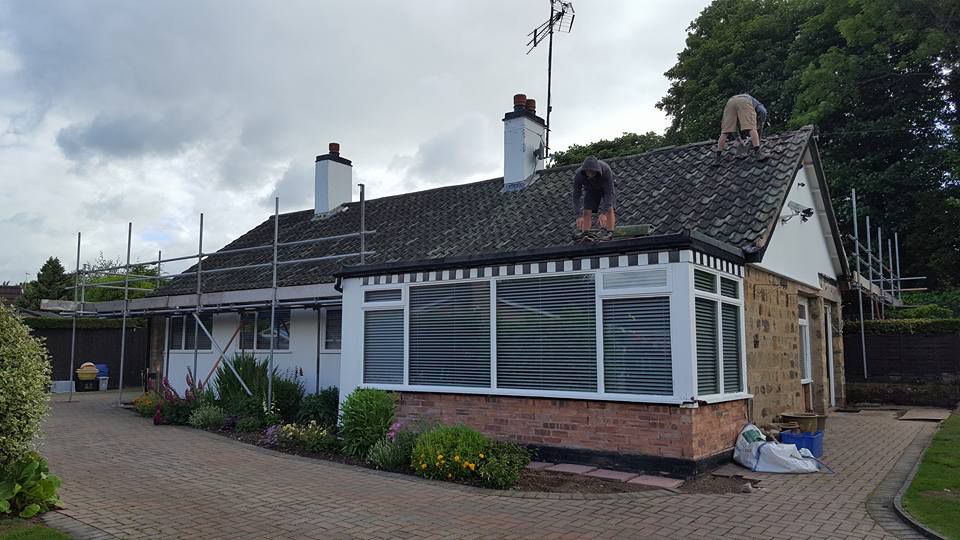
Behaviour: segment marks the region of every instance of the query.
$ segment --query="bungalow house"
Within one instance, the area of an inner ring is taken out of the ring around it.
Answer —
[[[316,159],[317,208],[278,215],[279,256],[309,261],[279,267],[277,367],[302,377],[308,391],[338,384],[342,396],[361,386],[397,392],[401,420],[428,417],[468,424],[490,435],[540,447],[542,456],[692,473],[727,455],[745,421],[768,422],[786,411],[824,411],[844,401],[839,282],[849,273],[811,126],[767,137],[768,160],[728,157],[715,166],[710,141],[606,160],[617,177],[619,223],[653,225],[652,234],[587,244],[574,242],[571,188],[576,166],[544,168],[539,156],[544,127],[532,101],[519,99],[505,117],[504,177],[367,200],[364,207],[351,201],[352,165],[336,148]],[[271,267],[203,274],[203,317],[218,344],[262,355],[269,349]],[[155,320],[154,361],[178,387],[195,361],[202,377],[219,355],[207,337],[194,332],[195,277],[177,278],[146,301],[167,310]],[[204,270],[270,262],[271,253],[256,251],[206,256]],[[231,250],[272,244],[275,220],[271,217],[224,248]],[[356,235],[365,218],[366,258],[320,259],[363,250]],[[295,243],[317,237],[336,237],[321,243]]]

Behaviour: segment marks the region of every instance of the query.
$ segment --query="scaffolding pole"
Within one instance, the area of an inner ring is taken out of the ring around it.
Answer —
[[[267,406],[271,411],[273,407],[273,372],[276,336],[276,316],[277,294],[277,270],[279,226],[279,197],[275,197],[275,204],[273,246],[272,273],[271,327],[270,325],[270,351],[267,378]]]
[[[201,309],[202,299],[202,274],[203,242],[204,215],[201,212],[199,226],[199,245],[196,277],[197,275],[196,292],[195,319],[193,339],[194,343],[193,360],[193,372],[192,370],[193,385],[196,386],[196,381],[198,365],[199,314]]]
[[[858,301],[860,325],[860,330],[861,352],[864,375],[866,381],[868,371],[865,344],[864,313],[863,309],[862,278],[860,260],[860,245],[858,231],[858,221],[856,192],[853,188],[852,193],[853,216],[857,279]]]
[[[875,308],[875,303],[872,296],[873,276],[873,265],[872,242],[872,235],[869,214],[866,217],[867,245],[867,255],[868,277],[868,281],[871,294],[870,305],[870,312],[871,320],[876,319]]]
[[[122,403],[124,377],[124,364],[126,348],[126,332],[129,301],[129,281],[125,285],[123,311],[121,333],[120,374],[119,372],[118,397],[117,404],[119,407]],[[129,273],[129,268],[131,252],[132,234],[132,222],[128,222],[128,233],[126,259],[126,272]]]
[[[882,227],[878,227],[877,239],[879,256],[878,255],[879,265],[878,270],[879,274],[880,298],[881,301],[879,306],[880,316],[881,320],[885,319],[885,307],[884,296],[885,292],[883,286],[884,282],[883,255],[883,248]]]
[[[77,322],[77,316],[75,312],[72,318],[71,342],[70,355],[70,365],[68,374],[70,383],[69,386],[69,394],[68,401],[72,401],[73,394],[75,358]],[[76,260],[75,283],[73,294],[74,303],[76,304],[78,298],[80,278],[81,237],[81,232],[77,233],[77,253]]]
[[[902,284],[900,267],[899,246],[899,241],[898,232],[894,232],[894,237],[895,255],[896,263],[897,287],[897,300],[902,301]]]

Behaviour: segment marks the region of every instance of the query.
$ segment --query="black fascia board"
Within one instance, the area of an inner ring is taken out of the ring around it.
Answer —
[[[638,238],[606,241],[588,245],[562,246],[503,253],[374,264],[345,266],[335,277],[358,277],[374,275],[405,273],[491,265],[490,266],[567,258],[578,258],[636,251],[651,251],[661,249],[672,249],[691,248],[737,264],[744,264],[744,256],[742,250],[696,232],[683,231],[683,232]]]

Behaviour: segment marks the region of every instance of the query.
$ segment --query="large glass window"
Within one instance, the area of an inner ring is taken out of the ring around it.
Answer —
[[[809,381],[812,377],[812,367],[810,346],[809,320],[808,315],[809,307],[807,299],[802,298],[798,300],[798,316],[799,338],[799,363],[801,367],[801,377],[804,382]]]
[[[499,280],[496,286],[497,386],[501,388],[556,390],[591,392],[597,391],[597,353],[595,284],[593,274]]]
[[[703,395],[722,393],[727,394],[744,392],[744,383],[742,357],[743,353],[741,335],[741,306],[735,302],[739,297],[739,282],[725,277],[719,277],[719,292],[717,286],[717,276],[706,270],[694,270],[695,287],[696,293],[694,309],[696,338],[695,342],[697,373],[697,392]]]
[[[608,299],[603,301],[604,392],[639,394],[672,395],[673,391],[670,320],[670,303],[668,297],[647,298]]]
[[[419,385],[439,385],[473,387],[490,387],[491,363],[490,287],[488,282],[465,282],[439,285],[411,287],[409,291],[409,383]]]

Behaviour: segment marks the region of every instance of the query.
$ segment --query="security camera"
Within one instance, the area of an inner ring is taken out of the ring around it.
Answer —
[[[785,223],[794,217],[799,215],[801,218],[801,222],[807,222],[814,213],[814,209],[792,201],[789,201],[787,205],[789,209],[793,211],[793,213],[781,217],[782,222]]]

